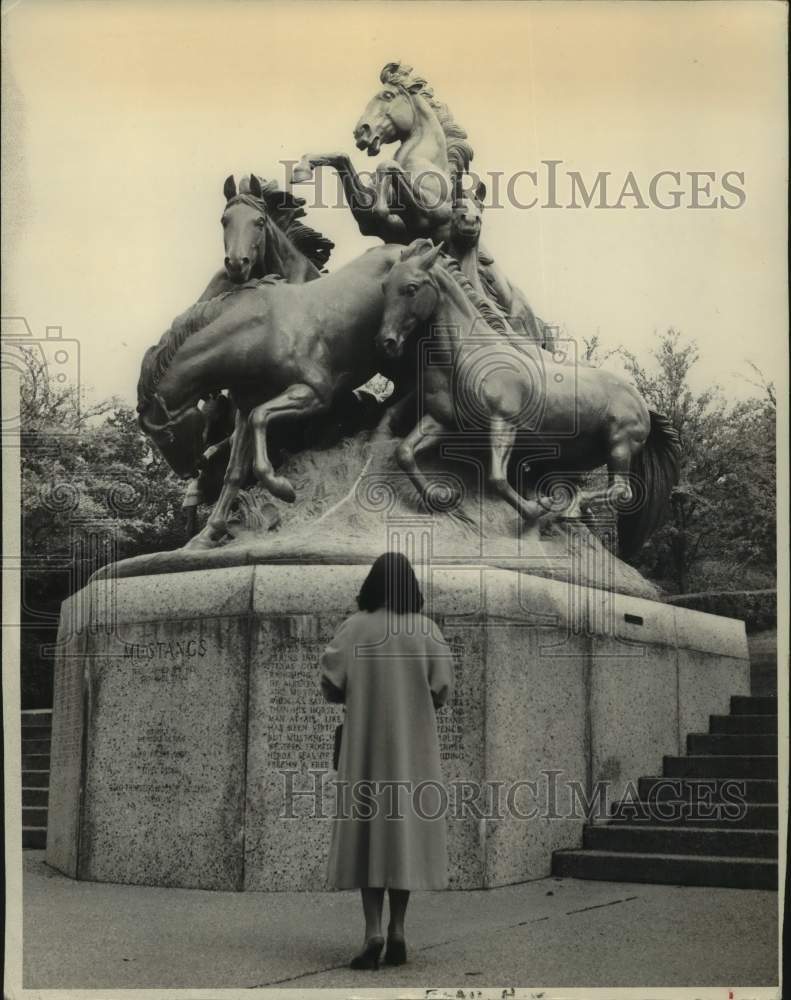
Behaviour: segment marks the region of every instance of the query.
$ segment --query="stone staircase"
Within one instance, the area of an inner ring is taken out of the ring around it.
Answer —
[[[46,848],[52,714],[52,710],[32,710],[21,713],[22,759],[22,848]]]
[[[709,734],[692,734],[687,737],[687,756],[665,756],[662,777],[643,777],[638,781],[638,797],[614,802],[608,819],[585,825],[582,849],[554,852],[553,875],[599,880],[764,889],[777,889],[778,867],[777,701],[776,697],[732,696],[729,716],[710,716]]]

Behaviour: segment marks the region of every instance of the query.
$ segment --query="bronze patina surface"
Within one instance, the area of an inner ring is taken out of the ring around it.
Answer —
[[[654,597],[655,589],[602,545],[602,537],[625,558],[637,551],[661,519],[670,491],[678,480],[679,441],[667,418],[650,411],[633,386],[617,374],[584,366],[550,348],[549,329],[481,242],[486,187],[465,185],[473,153],[467,134],[425,80],[405,64],[388,62],[353,131],[356,146],[375,158],[387,144],[397,145],[392,159],[380,160],[369,182],[356,172],[347,154],[307,154],[296,167],[292,181],[305,181],[322,165],[337,169],[359,230],[384,241],[331,274],[325,271],[334,244],[304,221],[304,200],[253,174],[237,183],[228,176],[223,189],[224,264],[197,303],[181,314],[143,360],[138,388],[139,424],[178,474],[193,479],[190,502],[213,504],[204,527],[180,550],[127,560],[111,569],[121,576],[270,561],[366,562],[386,545],[390,525],[405,517],[431,535],[434,558],[474,557],[485,563]],[[388,399],[363,387],[377,375],[392,380],[396,389]],[[594,482],[589,473],[599,468],[607,482]]]

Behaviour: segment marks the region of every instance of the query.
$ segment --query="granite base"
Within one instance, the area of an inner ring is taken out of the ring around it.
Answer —
[[[56,667],[47,862],[73,878],[99,881],[230,890],[320,890],[324,887],[330,828],[333,733],[341,710],[323,702],[318,685],[318,657],[336,627],[352,611],[365,568],[345,565],[262,565],[94,581],[63,605]],[[661,772],[662,755],[681,753],[687,731],[706,731],[708,714],[725,714],[730,695],[749,693],[749,663],[743,622],[511,571],[474,566],[437,567],[422,574],[428,612],[439,623],[455,654],[456,693],[437,717],[448,796],[449,872],[452,889],[485,888],[546,877],[553,851],[581,844],[584,801],[603,788],[612,800],[643,775]]]

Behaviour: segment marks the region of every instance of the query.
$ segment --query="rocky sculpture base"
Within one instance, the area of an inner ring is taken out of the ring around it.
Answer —
[[[320,817],[340,710],[321,701],[317,659],[336,626],[351,610],[365,570],[360,566],[321,564],[235,567],[95,581],[63,604],[56,668],[47,862],[71,877],[97,881],[228,890],[322,890],[331,820]],[[743,623],[651,601],[468,562],[430,568],[416,560],[429,607],[456,652],[456,695],[438,715],[444,772],[457,808],[448,816],[451,888],[490,887],[548,876],[553,850],[579,846],[583,819],[572,811],[572,786],[589,796],[597,781],[606,781],[610,799],[640,775],[661,772],[662,755],[682,753],[686,733],[706,730],[709,714],[726,712],[730,695],[749,693],[749,666]],[[499,786],[504,807],[499,816],[486,807],[486,795]],[[480,810],[458,810],[459,795],[476,800]]]
[[[489,457],[487,443],[445,441],[441,451],[420,456],[421,465],[431,482],[455,486],[463,499],[451,513],[428,512],[420,503],[414,486],[395,461],[394,452],[400,437],[364,429],[322,448],[313,447],[285,457],[277,472],[289,477],[299,497],[293,506],[274,500],[258,486],[243,493],[239,511],[230,527],[232,537],[212,549],[194,546],[127,559],[110,567],[100,575],[122,577],[284,562],[368,565],[385,550],[405,545],[440,566],[472,561],[484,566],[518,570],[536,576],[657,600],[659,590],[632,567],[612,554],[616,540],[615,523],[599,520],[594,531],[582,518],[571,519],[550,515],[529,526],[506,501],[492,492],[486,481]],[[275,530],[266,530],[273,520],[273,510],[277,511]]]

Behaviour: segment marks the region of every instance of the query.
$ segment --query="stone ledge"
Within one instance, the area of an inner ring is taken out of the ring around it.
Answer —
[[[682,648],[723,656],[747,660],[749,656],[745,626],[743,621],[729,617],[717,616],[701,611],[675,606],[673,609],[676,625],[677,645]]]
[[[777,590],[766,589],[751,591],[712,591],[678,595],[667,598],[667,603],[692,610],[743,620],[748,633],[760,631],[776,627],[777,621]]]

